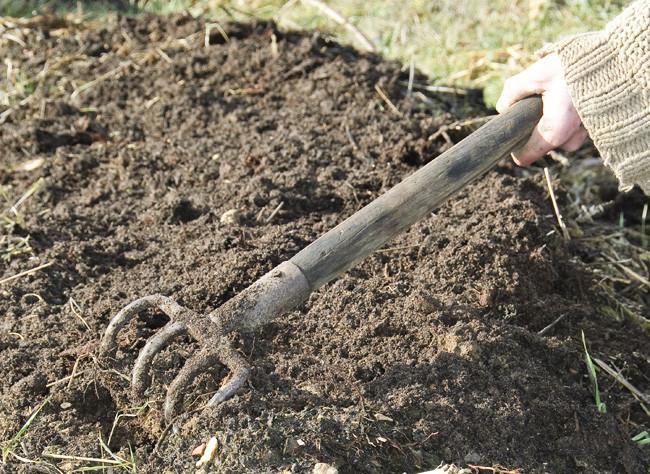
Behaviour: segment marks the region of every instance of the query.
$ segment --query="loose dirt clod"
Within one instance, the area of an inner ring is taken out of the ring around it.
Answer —
[[[206,447],[206,443],[201,443],[201,444],[194,448],[191,453],[191,456],[201,457],[202,456],[204,452]]]
[[[220,222],[224,224],[231,225],[239,223],[240,218],[240,214],[239,210],[235,209],[230,209],[222,214],[220,218]]]
[[[13,42],[0,43],[0,52],[30,77],[37,77],[52,57],[70,58],[45,74],[32,100],[14,109],[0,128],[0,182],[20,195],[42,176],[43,188],[22,205],[23,222],[11,230],[13,237],[30,236],[31,253],[0,262],[0,281],[38,267],[35,261],[55,263],[4,283],[0,289],[0,440],[12,439],[42,400],[50,398],[13,451],[29,460],[55,450],[77,459],[108,456],[98,448],[98,431],[107,441],[118,412],[131,413],[136,405],[125,377],[146,340],[167,323],[164,314],[153,310],[125,327],[110,367],[96,357],[97,336],[120,307],[142,294],[161,293],[200,313],[219,306],[271,269],[467,134],[469,127],[450,126],[490,114],[473,95],[441,90],[406,97],[409,72],[397,64],[338,45],[316,35],[284,33],[271,24],[223,26],[229,40],[212,28],[205,48],[205,23],[187,16],[116,18],[96,28],[76,28],[54,38],[37,29],[23,37],[26,47]],[[191,449],[213,436],[219,439],[219,452],[208,468],[218,473],[312,471],[316,459],[346,473],[431,471],[443,461],[462,465],[467,452],[476,452],[484,466],[505,466],[525,472],[641,473],[650,461],[650,454],[630,439],[648,428],[647,419],[631,392],[609,376],[598,375],[608,413],[597,413],[582,357],[580,329],[589,337],[590,353],[618,371],[642,394],[650,390],[647,334],[627,321],[601,317],[592,283],[573,262],[581,251],[559,237],[541,174],[522,177],[506,163],[352,271],[318,291],[303,307],[255,332],[231,337],[237,353],[253,367],[252,381],[221,406],[196,413],[218,389],[225,372],[220,365],[211,366],[186,394],[185,414],[175,420],[178,430],[163,431],[162,391],[198,347],[183,337],[154,359],[152,375],[157,383],[143,395],[150,402],[140,415],[121,419],[109,441],[111,453],[132,453],[139,472],[192,472]],[[222,225],[220,218],[229,209],[240,209],[239,225]],[[393,114],[375,88],[377,84],[402,115]],[[71,313],[71,298],[81,309],[88,328]],[[300,449],[284,450],[288,438],[304,441]],[[12,456],[7,470],[28,469]],[[40,166],[27,170],[19,164],[41,158]],[[23,296],[38,293],[47,304]],[[77,462],[49,457],[49,463]],[[415,72],[414,85],[427,81]],[[89,134],[105,130],[100,141]]]

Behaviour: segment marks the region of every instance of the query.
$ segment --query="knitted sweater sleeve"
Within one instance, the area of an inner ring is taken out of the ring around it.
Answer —
[[[619,181],[621,190],[630,190],[635,184],[640,186],[646,194],[650,195],[650,0],[636,0],[601,31],[577,35],[561,41],[553,47],[560,57],[568,86],[577,111],[606,164],[613,170]]]

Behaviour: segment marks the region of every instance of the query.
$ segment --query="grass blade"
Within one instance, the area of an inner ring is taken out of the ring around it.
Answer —
[[[1,448],[2,452],[2,460],[5,464],[7,459],[12,452],[14,448],[18,443],[24,434],[25,434],[36,417],[44,407],[50,401],[50,397],[48,397],[37,407],[24,424],[16,434],[8,441],[3,443]]]
[[[594,397],[596,406],[599,413],[603,414],[607,412],[606,404],[601,400],[600,393],[598,385],[596,368],[588,351],[585,336],[583,331],[581,331],[582,335],[582,339],[584,350],[585,360],[587,368],[587,372],[590,380],[592,384],[594,391]]]

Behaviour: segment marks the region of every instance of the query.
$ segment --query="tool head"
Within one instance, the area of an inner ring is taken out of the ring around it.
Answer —
[[[235,330],[251,330],[291,309],[308,297],[310,290],[309,284],[299,268],[290,262],[284,262],[208,315],[200,315],[180,305],[171,298],[161,295],[152,295],[141,298],[129,304],[116,314],[109,324],[100,345],[100,353],[111,356],[116,349],[117,334],[134,318],[147,308],[157,308],[166,314],[172,321],[148,341],[137,358],[132,373],[131,385],[134,395],[141,398],[151,383],[150,370],[155,357],[179,335],[188,334],[200,343],[201,349],[189,359],[169,386],[164,405],[164,413],[167,423],[171,423],[178,410],[183,394],[195,378],[213,365],[222,364],[231,371],[231,375],[210,400],[207,406],[219,404],[231,397],[249,378],[250,366],[241,354],[231,345],[228,334]]]

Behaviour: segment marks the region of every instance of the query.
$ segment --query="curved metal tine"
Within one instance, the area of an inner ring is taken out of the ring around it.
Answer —
[[[115,349],[117,333],[132,319],[140,312],[150,307],[157,307],[173,319],[181,314],[185,309],[171,298],[158,294],[154,294],[137,299],[126,306],[121,310],[111,319],[102,339],[100,347],[101,353],[108,353]]]
[[[251,372],[250,366],[243,356],[233,347],[229,345],[224,345],[219,350],[219,356],[220,360],[231,372],[231,376],[227,383],[223,385],[209,401],[207,406],[213,406],[223,402],[233,396],[236,391],[248,380]]]
[[[243,357],[236,353],[233,348],[221,347],[217,349],[204,349],[188,361],[170,385],[164,404],[164,413],[167,423],[171,423],[177,410],[183,392],[195,378],[209,367],[220,362],[233,371],[231,380],[218,390],[216,395],[212,397],[208,405],[214,405],[230,397],[247,380],[250,369]],[[223,361],[221,356],[225,356]],[[217,397],[220,393],[222,397]],[[217,401],[213,402],[216,397]]]
[[[143,395],[147,388],[150,386],[151,380],[150,370],[154,357],[168,345],[172,339],[187,332],[187,325],[181,321],[176,321],[167,325],[161,330],[148,340],[146,344],[140,352],[134,366],[132,373],[132,389],[135,395],[139,397]]]
[[[164,404],[164,415],[168,425],[172,421],[179,405],[181,401],[181,396],[195,378],[210,366],[219,363],[218,353],[214,350],[203,349],[197,354],[188,360],[171,383],[168,389]]]

